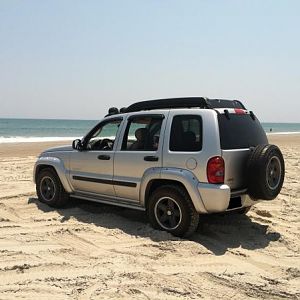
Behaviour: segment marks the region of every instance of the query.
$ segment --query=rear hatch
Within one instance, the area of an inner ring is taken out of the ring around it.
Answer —
[[[247,188],[246,178],[247,174],[247,161],[249,157],[251,149],[260,144],[268,144],[267,136],[258,120],[254,114],[243,109],[218,109],[218,119],[222,154],[225,164],[225,172],[224,183],[231,187],[232,192],[242,190]]]

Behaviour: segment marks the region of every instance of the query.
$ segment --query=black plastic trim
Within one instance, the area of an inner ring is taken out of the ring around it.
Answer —
[[[133,182],[129,182],[119,181],[113,180],[113,184],[116,185],[120,186],[135,187],[137,186],[137,184]]]
[[[146,161],[158,161],[159,159],[159,157],[155,156],[145,156],[144,159]]]
[[[119,181],[115,180],[101,179],[88,177],[80,176],[73,176],[71,177],[75,180],[91,182],[106,184],[113,185],[123,186],[132,187],[136,187],[137,185],[136,183],[132,182]]]
[[[138,102],[131,105],[126,109],[126,112],[135,112],[145,110],[162,109],[179,108],[196,107],[205,108],[209,108],[209,105],[206,99],[207,98],[199,97],[190,97],[188,98],[173,98],[165,99],[151,100]]]
[[[135,114],[137,115],[133,115],[129,116],[127,120],[130,121],[134,120],[132,119],[143,118],[149,118],[160,119],[164,119],[165,117],[165,115],[163,114]]]
[[[97,158],[100,160],[110,160],[110,155],[99,155]]]

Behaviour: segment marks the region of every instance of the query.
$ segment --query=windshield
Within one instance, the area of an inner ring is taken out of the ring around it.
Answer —
[[[230,114],[228,119],[225,114],[218,114],[218,118],[220,133],[220,140],[222,149],[231,149],[248,148],[252,146],[256,146],[260,144],[268,144],[267,137],[260,123],[257,119],[253,120],[249,114]]]

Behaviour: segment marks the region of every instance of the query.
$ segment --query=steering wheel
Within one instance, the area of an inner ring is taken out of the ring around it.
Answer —
[[[111,140],[107,138],[106,138],[102,140],[99,146],[99,150],[112,150],[114,142],[114,141]]]

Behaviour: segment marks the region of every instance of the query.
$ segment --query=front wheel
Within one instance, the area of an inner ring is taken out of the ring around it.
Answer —
[[[150,195],[149,204],[147,210],[150,223],[155,228],[167,231],[176,236],[182,237],[186,237],[192,234],[197,228],[199,220],[199,215],[196,211],[190,198],[186,191],[182,188],[174,185],[170,185],[157,188],[151,196]]]
[[[40,201],[49,205],[53,207],[60,207],[64,206],[67,202],[69,198],[68,193],[64,189],[55,171],[51,168],[47,168],[39,172],[37,176],[36,185],[36,189],[37,195]]]

